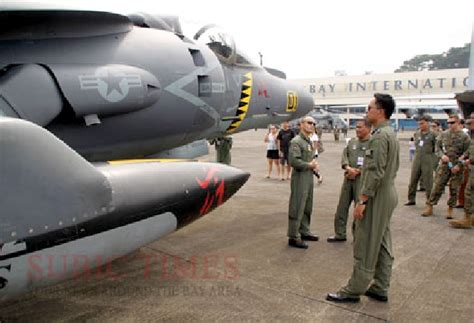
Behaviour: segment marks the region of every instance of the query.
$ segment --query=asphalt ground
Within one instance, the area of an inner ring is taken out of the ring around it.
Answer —
[[[38,290],[0,305],[0,322],[23,321],[47,322],[70,321],[126,322],[139,321],[258,321],[373,322],[383,321],[406,322],[472,322],[474,318],[474,268],[474,230],[451,229],[444,217],[447,208],[445,194],[435,209],[435,216],[428,218],[421,217],[425,199],[424,193],[418,193],[416,206],[405,207],[411,165],[408,156],[408,142],[411,132],[400,133],[401,167],[395,180],[400,200],[391,222],[395,259],[388,303],[381,303],[362,296],[360,303],[339,305],[325,300],[326,294],[337,290],[346,283],[351,273],[353,265],[351,235],[346,243],[332,244],[326,242],[326,238],[333,234],[333,220],[343,176],[339,161],[345,140],[336,143],[330,134],[323,134],[325,151],[319,159],[324,180],[321,185],[315,184],[314,207],[311,228],[321,238],[319,242],[310,242],[310,249],[301,250],[288,247],[286,234],[288,202],[290,189],[289,182],[265,178],[267,163],[265,157],[264,130],[235,134],[232,155],[233,165],[252,173],[249,181],[231,200],[202,219],[113,263],[99,274],[89,275],[54,286]],[[214,154],[211,146],[211,154],[201,160],[213,160]],[[457,209],[454,217],[462,218],[462,210]]]

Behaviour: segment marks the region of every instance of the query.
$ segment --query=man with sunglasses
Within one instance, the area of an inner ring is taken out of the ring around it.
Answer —
[[[469,147],[470,141],[469,136],[462,131],[459,124],[459,117],[456,115],[450,115],[447,123],[449,128],[438,137],[436,146],[437,155],[441,159],[436,172],[434,184],[425,210],[421,215],[427,217],[433,215],[433,206],[437,204],[444,191],[446,184],[450,181],[449,189],[450,193],[448,201],[448,208],[446,218],[453,219],[453,209],[456,205],[459,189],[463,180],[463,162],[458,160]]]
[[[318,169],[318,165],[314,157],[314,150],[310,137],[314,131],[315,121],[312,117],[306,116],[301,119],[300,124],[300,134],[291,140],[289,152],[289,162],[292,168],[291,181],[291,191],[289,205],[288,245],[292,247],[306,249],[308,246],[305,241],[318,241],[319,237],[311,233],[310,228],[310,223],[313,204],[313,171]]]
[[[468,176],[468,181],[465,189],[464,212],[464,219],[460,220],[453,220],[449,222],[453,227],[458,228],[462,228],[466,229],[474,226],[474,162],[474,113],[472,113],[466,124],[470,132],[471,139],[470,140],[470,145],[468,151],[464,153],[460,160],[462,160],[465,166],[469,169]]]
[[[393,258],[390,228],[390,220],[398,201],[397,194],[394,181],[399,167],[399,143],[390,124],[390,118],[395,108],[395,103],[392,97],[387,94],[376,93],[368,106],[367,118],[373,127],[372,134],[365,154],[361,180],[360,194],[353,213],[355,221],[354,242],[354,263],[352,275],[346,286],[335,293],[328,293],[326,300],[343,303],[360,301],[360,295],[365,295],[377,301],[386,302],[392,268]]]

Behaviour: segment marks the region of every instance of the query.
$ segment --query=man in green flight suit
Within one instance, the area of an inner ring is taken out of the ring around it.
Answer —
[[[335,302],[359,302],[362,294],[379,301],[385,302],[389,299],[387,295],[390,281],[393,259],[392,246],[390,230],[390,221],[393,212],[398,202],[397,194],[394,182],[399,166],[399,143],[391,126],[389,120],[395,108],[395,103],[392,97],[387,94],[376,93],[368,106],[367,118],[374,128],[369,143],[369,147],[366,151],[362,173],[360,192],[357,205],[354,209],[355,228],[354,247],[354,265],[352,275],[347,285],[335,293],[329,293],[326,299]]]
[[[344,171],[344,180],[342,185],[334,221],[335,235],[328,238],[327,241],[331,243],[334,242],[342,242],[347,240],[346,235],[346,227],[349,209],[352,202],[356,202],[359,195],[361,172],[363,166],[365,153],[368,148],[371,127],[367,119],[357,121],[356,126],[356,133],[357,137],[350,140],[343,151],[341,161],[341,166]]]
[[[474,224],[474,135],[474,112],[466,123],[469,127],[471,135],[470,145],[468,151],[464,153],[461,159],[464,161],[464,165],[469,168],[469,176],[468,181],[465,190],[464,213],[464,219],[460,220],[453,220],[449,222],[453,227],[458,228],[471,228]]]
[[[463,180],[463,162],[458,160],[469,147],[470,143],[470,137],[460,129],[459,118],[457,115],[450,115],[448,121],[449,129],[445,131],[438,137],[436,150],[440,161],[435,177],[435,181],[425,210],[421,215],[425,217],[433,215],[433,206],[436,205],[443,193],[445,185],[450,181],[449,189],[450,193],[448,201],[447,219],[452,219],[453,209],[456,205],[459,189]]]
[[[404,204],[407,206],[416,205],[416,191],[419,179],[421,179],[426,192],[426,200],[429,200],[433,183],[433,162],[435,154],[436,138],[437,135],[430,130],[430,116],[424,115],[418,119],[419,130],[416,132],[414,137],[416,150],[412,165],[410,181],[408,193],[408,202]]]
[[[210,144],[214,144],[215,145],[216,153],[216,160],[217,162],[229,165],[231,164],[231,151],[233,141],[231,136],[226,136],[224,137],[219,137],[214,139],[210,141]]]
[[[300,134],[290,141],[289,158],[289,162],[292,168],[291,183],[291,191],[289,205],[288,245],[292,247],[305,249],[309,247],[304,240],[311,241],[318,241],[319,237],[311,233],[310,228],[310,222],[313,204],[313,171],[318,170],[318,165],[314,157],[314,152],[310,137],[314,131],[315,122],[312,117],[306,116],[301,119],[300,124]]]

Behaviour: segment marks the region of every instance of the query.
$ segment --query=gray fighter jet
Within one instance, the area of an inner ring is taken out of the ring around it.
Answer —
[[[327,131],[332,131],[336,127],[341,129],[350,127],[345,120],[341,118],[339,114],[331,112],[321,108],[316,108],[308,114],[313,117],[316,121],[317,126],[322,128]]]
[[[270,123],[279,123],[305,114],[312,108],[313,98],[301,88],[269,73],[266,69],[252,63],[237,47],[232,37],[213,25],[203,27],[191,38],[186,37],[177,18],[135,14],[129,16],[100,12],[66,11],[20,11],[0,11],[0,113],[30,121],[46,128],[87,159],[91,161],[148,156],[202,139],[210,139],[239,131],[266,126]],[[285,76],[270,69],[274,75]]]
[[[223,203],[245,183],[250,174],[225,165],[193,162],[172,163],[144,162],[125,162],[105,163],[104,160],[138,158],[162,152],[203,139],[209,139],[305,115],[313,106],[312,98],[301,89],[285,80],[283,73],[255,65],[238,50],[232,38],[214,26],[203,27],[191,38],[186,37],[177,18],[139,14],[127,16],[112,13],[64,10],[37,10],[4,6],[0,11],[0,216],[0,300],[69,278],[131,252],[201,217]]]

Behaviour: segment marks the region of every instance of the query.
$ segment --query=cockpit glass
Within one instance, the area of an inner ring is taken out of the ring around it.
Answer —
[[[235,47],[234,42],[232,37],[224,32],[219,30],[209,30],[203,34],[199,39],[205,43],[213,52],[227,59],[231,57],[234,53]]]
[[[254,62],[236,46],[234,38],[221,27],[214,25],[207,25],[202,27],[195,32],[193,38],[201,43],[205,44],[221,59],[222,59],[228,63],[233,63],[241,65],[248,65],[257,66]]]

